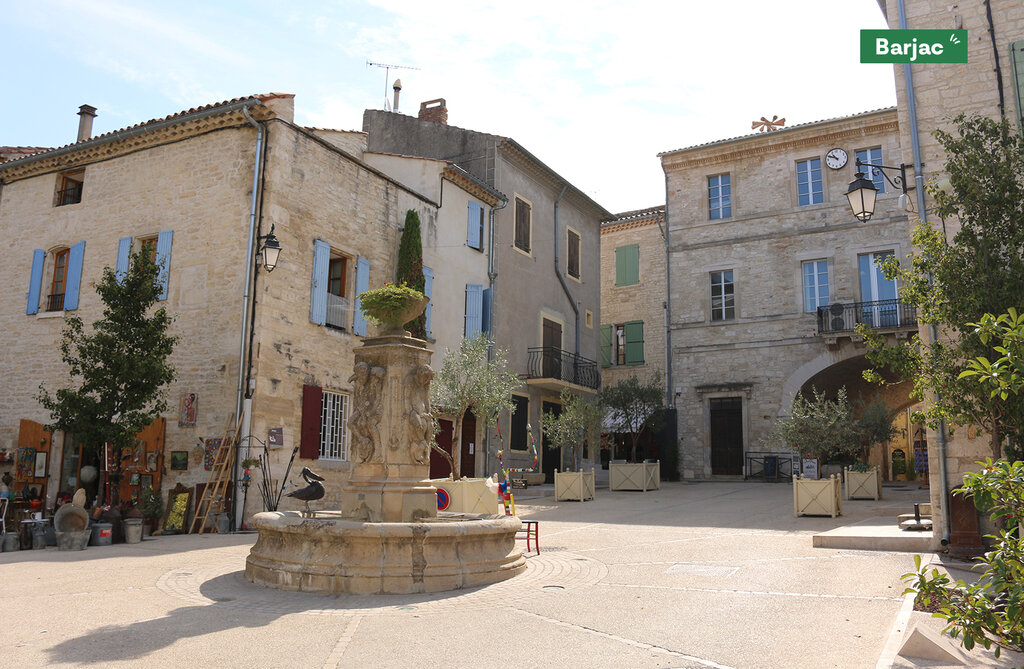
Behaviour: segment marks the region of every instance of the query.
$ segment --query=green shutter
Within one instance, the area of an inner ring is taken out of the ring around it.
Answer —
[[[639,282],[639,249],[637,244],[616,248],[616,286],[623,286],[634,285]]]
[[[625,357],[625,365],[639,365],[644,363],[644,352],[643,321],[631,321],[624,323]]]
[[[1017,119],[1023,134],[1024,132],[1024,41],[1017,41],[1010,44],[1010,57],[1012,69],[1012,82],[1015,98]]]
[[[612,330],[613,326],[609,324],[601,325],[600,342],[600,359],[602,368],[611,366],[611,354]]]

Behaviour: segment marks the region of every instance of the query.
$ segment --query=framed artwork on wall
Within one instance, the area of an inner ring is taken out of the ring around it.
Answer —
[[[188,470],[188,451],[171,451],[171,470]]]
[[[34,478],[46,478],[47,458],[47,452],[43,451],[37,451],[35,455]]]

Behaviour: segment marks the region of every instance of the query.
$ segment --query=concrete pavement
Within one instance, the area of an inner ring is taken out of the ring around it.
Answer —
[[[888,643],[903,604],[901,575],[913,569],[913,553],[812,547],[812,535],[877,515],[880,506],[927,500],[926,493],[909,484],[887,492],[884,502],[849,501],[841,518],[792,517],[792,487],[786,483],[664,483],[661,490],[644,493],[599,491],[592,502],[556,502],[545,487],[519,492],[517,512],[540,522],[541,554],[529,556],[526,574],[485,588],[430,595],[338,597],[279,592],[254,586],[243,579],[244,560],[256,536],[247,534],[158,537],[140,544],[90,548],[83,552],[27,551],[0,553],[0,667],[73,666],[130,667],[418,667],[423,666],[612,667],[875,667]]]

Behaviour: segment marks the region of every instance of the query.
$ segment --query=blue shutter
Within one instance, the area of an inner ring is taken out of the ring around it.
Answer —
[[[27,305],[26,314],[30,315],[38,313],[40,297],[43,268],[46,252],[37,248],[33,253],[29,290],[27,294]]]
[[[330,260],[330,245],[320,240],[314,240],[314,254],[312,278],[310,309],[310,321],[319,325],[325,325],[326,321],[328,280]]]
[[[78,307],[81,278],[84,257],[85,241],[81,241],[70,248],[67,270],[63,308],[65,311],[78,309]]]
[[[488,288],[483,290],[482,295],[482,325],[481,329],[483,333],[490,335],[491,333],[491,309],[492,289]]]
[[[426,334],[429,339],[432,336],[431,325],[432,303],[432,285],[434,276],[432,268],[423,267],[424,281],[424,295],[431,299],[427,304],[425,312],[425,326]]]
[[[124,237],[119,240],[116,259],[115,272],[116,279],[118,283],[122,283],[129,269],[130,263],[131,248],[132,242],[132,237]]]
[[[357,257],[356,280],[356,285],[355,292],[357,296],[355,302],[353,330],[354,334],[362,336],[366,336],[367,332],[367,322],[361,308],[361,301],[357,295],[368,290],[370,262],[365,258]]]
[[[467,240],[467,245],[478,250],[482,249],[482,234],[481,223],[483,212],[482,206],[476,202],[470,201],[468,205]]]
[[[481,331],[482,325],[482,294],[483,290],[482,285],[470,284],[466,284],[466,291],[465,318],[465,326],[464,335],[466,339],[476,337]]]
[[[158,235],[155,258],[159,268],[158,281],[161,291],[158,300],[166,300],[168,295],[169,277],[169,270],[171,259],[171,250],[173,234],[172,230],[161,231]]]

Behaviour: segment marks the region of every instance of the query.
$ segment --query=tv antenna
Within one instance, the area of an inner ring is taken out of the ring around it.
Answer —
[[[408,66],[372,62],[368,60],[366,62],[367,67],[376,67],[386,69],[385,78],[385,87],[384,92],[385,110],[391,111],[388,96],[388,83],[390,69],[397,69],[420,70],[420,68]]]

